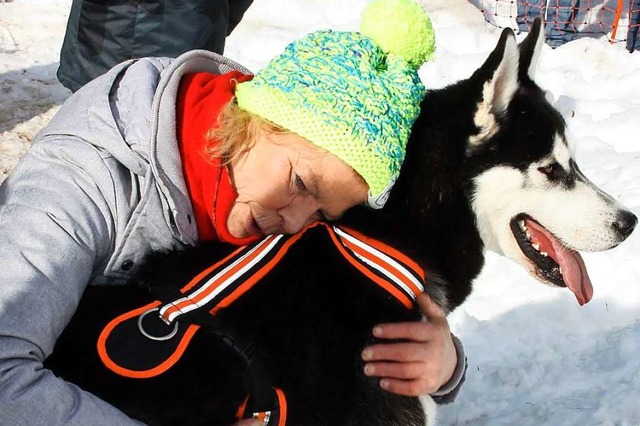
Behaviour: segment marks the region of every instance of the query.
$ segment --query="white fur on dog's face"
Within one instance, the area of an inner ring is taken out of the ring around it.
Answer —
[[[494,167],[484,172],[475,178],[476,189],[472,202],[472,206],[477,218],[479,231],[486,247],[515,261],[530,270],[532,262],[523,254],[516,241],[510,226],[512,219],[521,214],[526,214],[546,228],[567,246],[578,251],[599,251],[611,248],[619,244],[624,238],[614,229],[613,225],[622,207],[611,197],[599,189],[572,165],[572,155],[562,135],[556,135],[553,145],[553,152],[543,159],[532,163],[525,171],[506,166]],[[568,173],[575,173],[575,185],[569,187],[558,182],[554,182],[541,170],[555,163]]]
[[[551,285],[570,287],[580,304],[588,303],[593,294],[593,288],[579,251],[600,251],[614,247],[624,240],[634,228],[635,217],[593,184],[581,173],[572,157],[574,145],[569,145],[565,136],[565,124],[548,103],[540,98],[539,88],[533,82],[535,67],[543,44],[544,32],[539,28],[528,36],[519,51],[512,34],[505,33],[490,60],[498,60],[494,70],[484,83],[482,93],[473,118],[477,132],[469,138],[466,149],[468,159],[481,166],[484,157],[491,160],[473,179],[474,189],[471,199],[471,206],[476,217],[476,226],[486,248],[503,255],[521,265],[540,281]],[[519,93],[519,99],[511,106]]]

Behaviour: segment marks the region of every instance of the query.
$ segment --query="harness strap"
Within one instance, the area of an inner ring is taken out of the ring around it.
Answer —
[[[164,305],[159,309],[159,315],[165,323],[170,324],[181,316],[198,309],[205,308],[213,315],[219,310],[228,306],[247,291],[275,266],[291,245],[300,238],[301,234],[297,234],[293,236],[279,235],[270,235],[252,246],[248,246],[234,253],[197,276],[180,291],[185,295]]]
[[[408,309],[412,308],[417,294],[423,291],[424,272],[417,264],[400,252],[376,240],[367,237],[353,230],[316,222],[294,235],[271,235],[250,245],[239,248],[225,258],[202,271],[177,292],[161,295],[160,300],[121,315],[109,323],[102,332],[98,341],[98,352],[104,364],[118,374],[133,378],[149,378],[164,373],[180,359],[192,337],[201,326],[216,332],[224,342],[243,358],[256,377],[249,380],[252,395],[247,402],[248,414],[262,413],[265,418],[277,418],[278,426],[284,426],[286,419],[286,399],[282,390],[272,389],[268,381],[266,371],[257,360],[254,345],[235,333],[228,331],[215,314],[230,305],[248,291],[265,276],[309,229],[318,227],[326,230],[337,249],[349,263],[395,298]]]
[[[166,324],[171,324],[180,317],[196,310],[204,308],[213,316],[219,310],[228,306],[245,293],[273,268],[289,249],[309,228],[323,226],[329,233],[338,250],[358,269],[394,296],[408,308],[412,307],[417,294],[423,291],[424,272],[415,263],[399,252],[386,245],[363,236],[352,230],[318,222],[293,235],[271,235],[256,243],[238,250],[198,275],[181,290],[184,296],[160,306],[158,314]]]
[[[287,402],[284,392],[279,388],[272,388],[273,391],[277,399],[277,409],[273,411],[270,410],[266,411],[251,411],[247,408],[251,405],[252,394],[247,395],[247,396],[241,405],[240,405],[236,414],[236,419],[254,418],[262,421],[265,426],[285,426],[287,417]]]
[[[413,261],[400,252],[385,244],[367,237],[351,229],[332,226],[330,234],[337,248],[347,259],[350,263],[377,284],[389,292],[410,310],[418,294],[424,291],[423,283],[425,279],[423,270]]]

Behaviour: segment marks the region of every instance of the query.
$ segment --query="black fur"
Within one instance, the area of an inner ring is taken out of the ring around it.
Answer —
[[[417,398],[402,397],[382,391],[374,380],[364,377],[359,352],[372,341],[370,328],[383,321],[417,320],[419,312],[409,312],[369,282],[336,252],[324,233],[314,230],[306,234],[279,266],[251,291],[220,315],[244,335],[259,344],[274,384],[283,388],[289,398],[289,425],[340,426],[354,425],[425,426],[424,412]],[[501,131],[469,154],[467,145],[470,136],[480,132],[472,120],[485,84],[501,61],[509,34],[505,33],[486,63],[469,79],[443,89],[428,92],[408,144],[406,161],[386,207],[378,212],[365,208],[352,209],[342,222],[395,247],[420,263],[428,273],[427,292],[449,311],[460,305],[472,291],[472,282],[484,264],[483,246],[469,202],[474,190],[471,178],[489,167],[503,163],[519,166],[548,151],[548,147],[524,151],[513,139],[531,138],[530,149],[546,138],[539,136],[542,129],[564,127],[561,116],[545,101],[542,91],[530,81],[524,82],[505,115],[500,116]],[[55,373],[121,408],[127,413],[150,424],[210,425],[231,423],[246,390],[243,363],[213,336],[200,331],[179,363],[171,371],[153,379],[133,380],[119,377],[104,368],[95,353],[95,340],[105,323],[121,313],[150,301],[146,287],[161,284],[183,287],[192,276],[228,252],[229,248],[218,244],[204,246],[185,252],[152,256],[137,280],[144,285],[134,287],[88,288],[77,313],[45,365]],[[531,60],[528,49],[523,48],[523,60]]]

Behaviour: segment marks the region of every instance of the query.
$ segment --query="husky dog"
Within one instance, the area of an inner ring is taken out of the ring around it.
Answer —
[[[423,426],[435,422],[435,408],[430,398],[410,398],[387,393],[362,372],[361,350],[373,341],[370,328],[380,322],[420,319],[419,311],[406,307],[375,282],[376,275],[362,273],[340,251],[322,225],[306,231],[269,272],[232,304],[209,315],[175,364],[165,372],[148,378],[130,378],[107,369],[95,349],[99,334],[112,318],[139,307],[171,288],[174,292],[233,249],[216,244],[183,252],[153,255],[139,277],[140,286],[88,288],[77,313],[45,365],[55,373],[119,407],[128,414],[150,424],[212,425],[232,423],[239,408],[252,399],[266,399],[264,386],[281,389],[286,397],[272,411],[270,424],[304,426]],[[407,148],[407,158],[384,210],[352,209],[340,223],[393,247],[419,264],[426,274],[425,291],[449,312],[461,304],[472,291],[472,282],[483,266],[485,248],[514,260],[545,284],[570,288],[581,305],[591,300],[593,288],[578,250],[597,251],[614,247],[630,236],[638,218],[596,187],[580,172],[565,134],[565,122],[532,79],[543,42],[540,20],[519,47],[511,30],[505,30],[485,63],[467,80],[427,94]],[[139,347],[124,337],[119,346]],[[219,322],[209,328],[212,317]]]

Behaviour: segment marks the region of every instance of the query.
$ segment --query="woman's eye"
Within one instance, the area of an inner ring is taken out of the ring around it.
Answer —
[[[304,182],[301,177],[297,174],[295,174],[295,180],[296,186],[300,189],[304,191],[306,191],[307,188]]]

